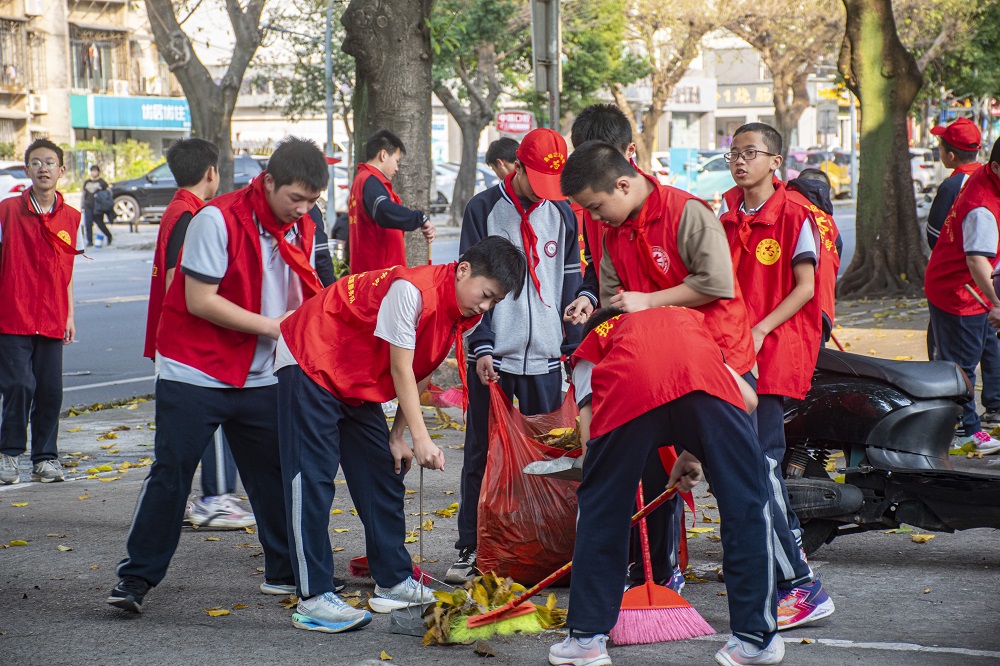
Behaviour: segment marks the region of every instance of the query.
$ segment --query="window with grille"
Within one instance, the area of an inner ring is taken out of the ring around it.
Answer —
[[[28,64],[28,84],[30,88],[38,90],[47,88],[47,78],[45,44],[45,35],[39,32],[32,31],[27,34]]]
[[[0,20],[0,90],[7,92],[23,92],[27,87],[27,52],[25,31],[22,23],[18,21]]]
[[[16,128],[14,120],[6,119],[0,119],[0,143],[14,143],[16,140]]]
[[[94,93],[115,92],[113,81],[128,81],[128,46],[125,32],[95,30],[71,26],[70,39],[72,66],[72,88],[80,90],[87,90]]]

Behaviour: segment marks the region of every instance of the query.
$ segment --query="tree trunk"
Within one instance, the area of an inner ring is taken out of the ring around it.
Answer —
[[[922,84],[922,78],[915,59],[900,43],[889,0],[843,0],[847,13],[846,32],[840,56],[840,69],[849,87],[860,100],[860,154],[859,187],[856,221],[856,247],[853,259],[838,287],[841,298],[921,292],[926,261],[921,249],[913,194],[907,130],[907,113]]]
[[[352,0],[340,19],[347,31],[342,50],[356,59],[356,85],[353,100],[356,163],[363,162],[362,148],[369,135],[379,129],[389,129],[402,140],[407,150],[404,162],[392,185],[405,205],[425,211],[429,211],[431,175],[431,97],[432,84],[430,35],[427,25],[433,0]],[[407,233],[406,237],[407,261],[410,267],[429,263],[429,248],[420,233]]]
[[[157,49],[181,85],[187,99],[191,113],[192,135],[215,144],[220,150],[220,194],[233,190],[234,164],[231,136],[231,120],[245,71],[260,44],[262,35],[258,25],[265,0],[250,0],[245,6],[241,6],[239,0],[226,0],[225,5],[236,38],[229,65],[220,83],[216,84],[207,69],[198,58],[189,39],[178,23],[171,0],[145,0]]]
[[[774,66],[768,63],[772,73],[774,106],[775,110],[775,125],[782,139],[782,155],[785,160],[792,145],[792,136],[797,128],[799,119],[810,103],[807,86],[808,73],[791,72],[787,64],[784,68],[781,63],[774,62]],[[781,177],[787,180],[786,173],[786,166],[783,162],[781,170]]]
[[[492,119],[492,113],[487,114],[484,110],[477,111],[470,107],[477,106],[474,102],[466,109],[443,82],[437,82],[434,87],[435,94],[459,126],[462,138],[461,162],[450,201],[450,223],[454,226],[460,226],[463,219],[465,207],[474,194],[477,176],[478,152],[479,141],[482,132]],[[481,102],[492,105],[495,101],[495,97],[491,96]]]

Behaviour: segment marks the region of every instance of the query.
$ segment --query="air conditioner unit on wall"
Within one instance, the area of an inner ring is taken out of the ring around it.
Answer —
[[[24,0],[24,13],[28,16],[38,16],[44,14],[44,0]]]
[[[120,96],[129,96],[129,85],[127,80],[109,80],[109,87],[110,91],[113,95]]]
[[[41,94],[30,94],[28,97],[28,112],[35,115],[42,115],[48,113],[48,99],[47,95]]]

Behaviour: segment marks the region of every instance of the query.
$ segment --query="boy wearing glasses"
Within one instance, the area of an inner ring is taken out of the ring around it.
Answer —
[[[64,198],[56,189],[59,179],[65,172],[62,149],[50,141],[41,138],[30,145],[25,154],[25,162],[32,185],[19,196],[0,201],[0,394],[2,401],[0,420],[0,484],[8,485],[20,482],[18,458],[27,448],[27,430],[30,414],[32,471],[31,480],[45,483],[64,480],[57,449],[57,431],[63,391],[62,380],[63,346],[75,340],[72,274],[76,255],[82,254],[86,244],[81,232],[80,213],[66,204]]]
[[[783,405],[785,396],[802,400],[810,388],[822,336],[821,313],[817,292],[819,255],[822,239],[808,200],[775,177],[775,171],[782,165],[780,133],[765,123],[744,124],[734,133],[731,151],[725,156],[737,186],[724,194],[720,217],[726,232],[736,269],[736,279],[746,299],[757,360],[759,405],[756,414],[759,438],[765,453],[777,466],[781,464],[785,451]],[[835,607],[817,580],[787,574],[804,564],[804,552],[778,549],[775,554],[779,565],[796,586],[782,590],[779,602],[779,630],[815,621],[832,613]],[[787,511],[788,523],[798,542],[801,538],[801,525],[789,506],[783,475],[777,474],[781,487],[775,498]]]

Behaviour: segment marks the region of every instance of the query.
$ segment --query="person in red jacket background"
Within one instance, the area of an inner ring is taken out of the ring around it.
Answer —
[[[809,390],[822,338],[821,314],[818,293],[821,235],[809,200],[774,177],[783,160],[781,134],[765,123],[750,123],[739,127],[733,136],[732,149],[725,157],[737,186],[725,193],[720,216],[727,234],[740,285],[750,317],[758,367],[757,392],[760,400],[756,415],[758,435],[766,455],[780,467],[785,455],[784,416],[784,397],[803,398]],[[821,619],[834,612],[834,606],[818,578],[810,578],[785,593],[780,601],[779,628],[784,629]],[[787,515],[787,521],[798,542],[801,537],[800,524],[789,504],[783,476],[779,474],[775,502]],[[805,562],[804,553],[795,548],[776,560],[786,574]]]
[[[424,425],[419,398],[433,372],[455,344],[461,383],[466,384],[463,338],[499,300],[521,294],[527,269],[524,254],[506,239],[492,235],[467,250],[457,263],[411,268],[400,266],[347,276],[282,322],[275,363],[279,381],[278,408],[282,469],[289,527],[288,540],[295,552],[294,563],[299,603],[292,625],[305,630],[335,633],[361,628],[372,620],[366,611],[349,607],[335,594],[328,518],[335,491],[334,479],[340,466],[365,529],[367,553],[376,587],[369,606],[378,613],[435,600],[432,591],[412,578],[412,563],[405,547],[404,476],[413,459],[427,469],[444,469],[444,453],[432,442]],[[399,398],[399,407],[390,433],[380,403]],[[413,444],[412,452],[402,436],[408,426]]]
[[[939,359],[957,362],[975,386],[977,364],[995,372],[995,364],[986,359],[988,355],[996,356],[995,328],[1000,327],[1000,298],[994,289],[991,273],[997,266],[1000,253],[1000,139],[993,146],[988,164],[979,166],[968,178],[946,218],[926,269],[924,287],[928,302],[930,321]],[[1000,451],[1000,441],[985,432],[976,409],[976,400],[964,403],[961,422],[962,432],[956,434],[953,446],[989,455]],[[995,377],[985,377],[983,383],[987,390],[995,388]]]
[[[86,244],[81,229],[79,212],[68,206],[56,187],[65,170],[62,149],[47,139],[38,139],[30,145],[25,154],[26,171],[33,184],[20,195],[0,201],[0,394],[2,401],[0,420],[0,485],[20,482],[18,457],[27,450],[27,431],[30,414],[32,479],[44,483],[64,480],[57,450],[57,429],[62,400],[63,346],[74,342],[73,272],[75,256],[83,252]]]
[[[392,188],[392,181],[398,171],[400,161],[406,152],[403,142],[389,130],[379,130],[370,137],[365,146],[365,162],[357,166],[357,174],[352,184],[348,205],[350,272],[354,274],[407,264],[404,237],[404,232],[420,230],[429,243],[435,238],[435,228],[422,211],[406,208]]]
[[[294,593],[277,439],[277,380],[274,376],[274,352],[281,319],[323,288],[312,264],[315,224],[308,214],[329,181],[326,159],[313,142],[289,137],[278,145],[265,170],[245,188],[215,198],[194,216],[187,232],[179,269],[166,295],[156,340],[157,362],[155,460],[145,481],[126,542],[127,555],[116,568],[120,581],[107,598],[108,604],[137,614],[149,589],[162,581],[179,540],[185,506],[199,459],[219,426],[224,428],[257,521],[258,533],[264,554],[264,580],[259,589],[266,594]]]

